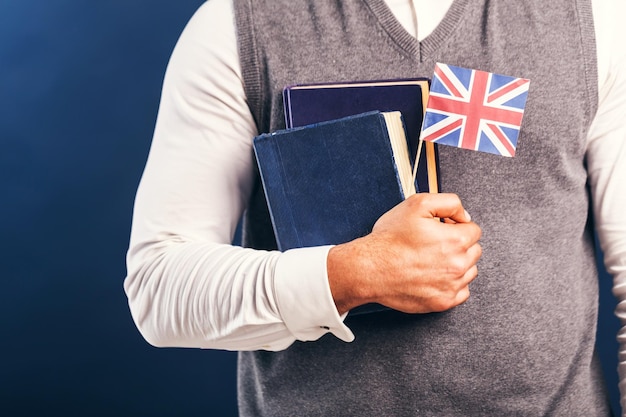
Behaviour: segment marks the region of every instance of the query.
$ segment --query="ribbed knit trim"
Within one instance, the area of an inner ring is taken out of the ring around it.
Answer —
[[[580,21],[581,41],[581,55],[585,69],[585,85],[588,98],[588,107],[585,114],[585,124],[588,129],[597,111],[599,97],[596,41],[592,5],[590,0],[576,0],[576,9],[579,13],[578,20]]]
[[[422,58],[432,57],[445,41],[450,38],[459,27],[459,23],[465,15],[466,8],[470,4],[470,0],[455,0],[441,22],[431,34],[420,43]]]
[[[233,4],[238,41],[242,75],[244,83],[244,88],[250,110],[255,119],[256,125],[260,130],[260,124],[264,119],[262,99],[262,84],[260,72],[259,56],[253,22],[253,4],[252,0],[235,0]]]
[[[469,3],[469,0],[455,0],[450,7],[443,19],[434,31],[421,42],[418,42],[413,35],[408,33],[401,25],[383,0],[364,0],[367,6],[380,22],[383,28],[396,43],[401,48],[411,57],[417,59],[418,62],[423,62],[424,58],[432,56],[438,49],[453,33],[464,14],[466,7]]]
[[[408,57],[413,58],[417,57],[419,46],[417,41],[412,34],[408,33],[395,17],[392,12],[387,6],[384,0],[364,0],[364,2],[368,8],[380,23],[382,28],[399,47],[406,53]]]

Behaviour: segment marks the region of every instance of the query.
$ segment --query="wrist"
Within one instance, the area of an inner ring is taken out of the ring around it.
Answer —
[[[373,301],[373,297],[367,279],[368,263],[371,263],[371,258],[366,255],[360,242],[363,238],[354,241],[332,247],[328,253],[327,262],[327,272],[331,293],[337,309],[340,315],[345,313],[354,308]]]

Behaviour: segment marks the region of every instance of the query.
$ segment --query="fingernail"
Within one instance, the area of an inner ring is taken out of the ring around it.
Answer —
[[[467,210],[464,210],[466,218],[468,222],[471,221],[471,217]]]

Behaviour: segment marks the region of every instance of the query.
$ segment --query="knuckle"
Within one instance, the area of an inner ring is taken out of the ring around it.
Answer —
[[[457,194],[453,193],[440,193],[438,195],[447,206],[453,207],[462,208],[462,203],[460,198]]]
[[[414,210],[420,210],[427,206],[428,202],[427,204],[428,194],[426,193],[419,193],[412,195],[407,199],[405,200],[408,205]]]
[[[462,205],[461,199],[460,198],[457,194],[453,193],[447,193],[449,194],[445,194],[452,200],[450,201],[457,205]]]
[[[470,235],[466,233],[461,233],[457,235],[456,235],[453,240],[453,245],[454,243],[455,247],[466,248],[470,247],[472,242],[472,239]]]
[[[476,260],[477,260],[481,257],[483,252],[482,247],[480,244],[475,244],[474,247],[475,254],[474,255]]]
[[[468,268],[468,264],[461,256],[450,257],[448,264],[448,274],[456,278],[461,277],[467,272]]]

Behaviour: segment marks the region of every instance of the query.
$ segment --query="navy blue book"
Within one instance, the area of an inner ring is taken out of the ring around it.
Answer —
[[[284,110],[287,128],[302,126],[370,111],[401,111],[404,120],[407,136],[411,166],[415,163],[424,109],[428,100],[429,82],[427,78],[361,81],[342,83],[301,84],[286,87],[283,91]],[[417,172],[416,185],[419,192],[439,192],[438,174],[437,145],[429,142],[423,145]]]
[[[254,139],[253,145],[278,247],[282,251],[293,248],[345,243],[370,233],[375,222],[380,216],[415,192],[404,126],[400,112],[385,112],[373,111],[325,122],[260,135]]]

